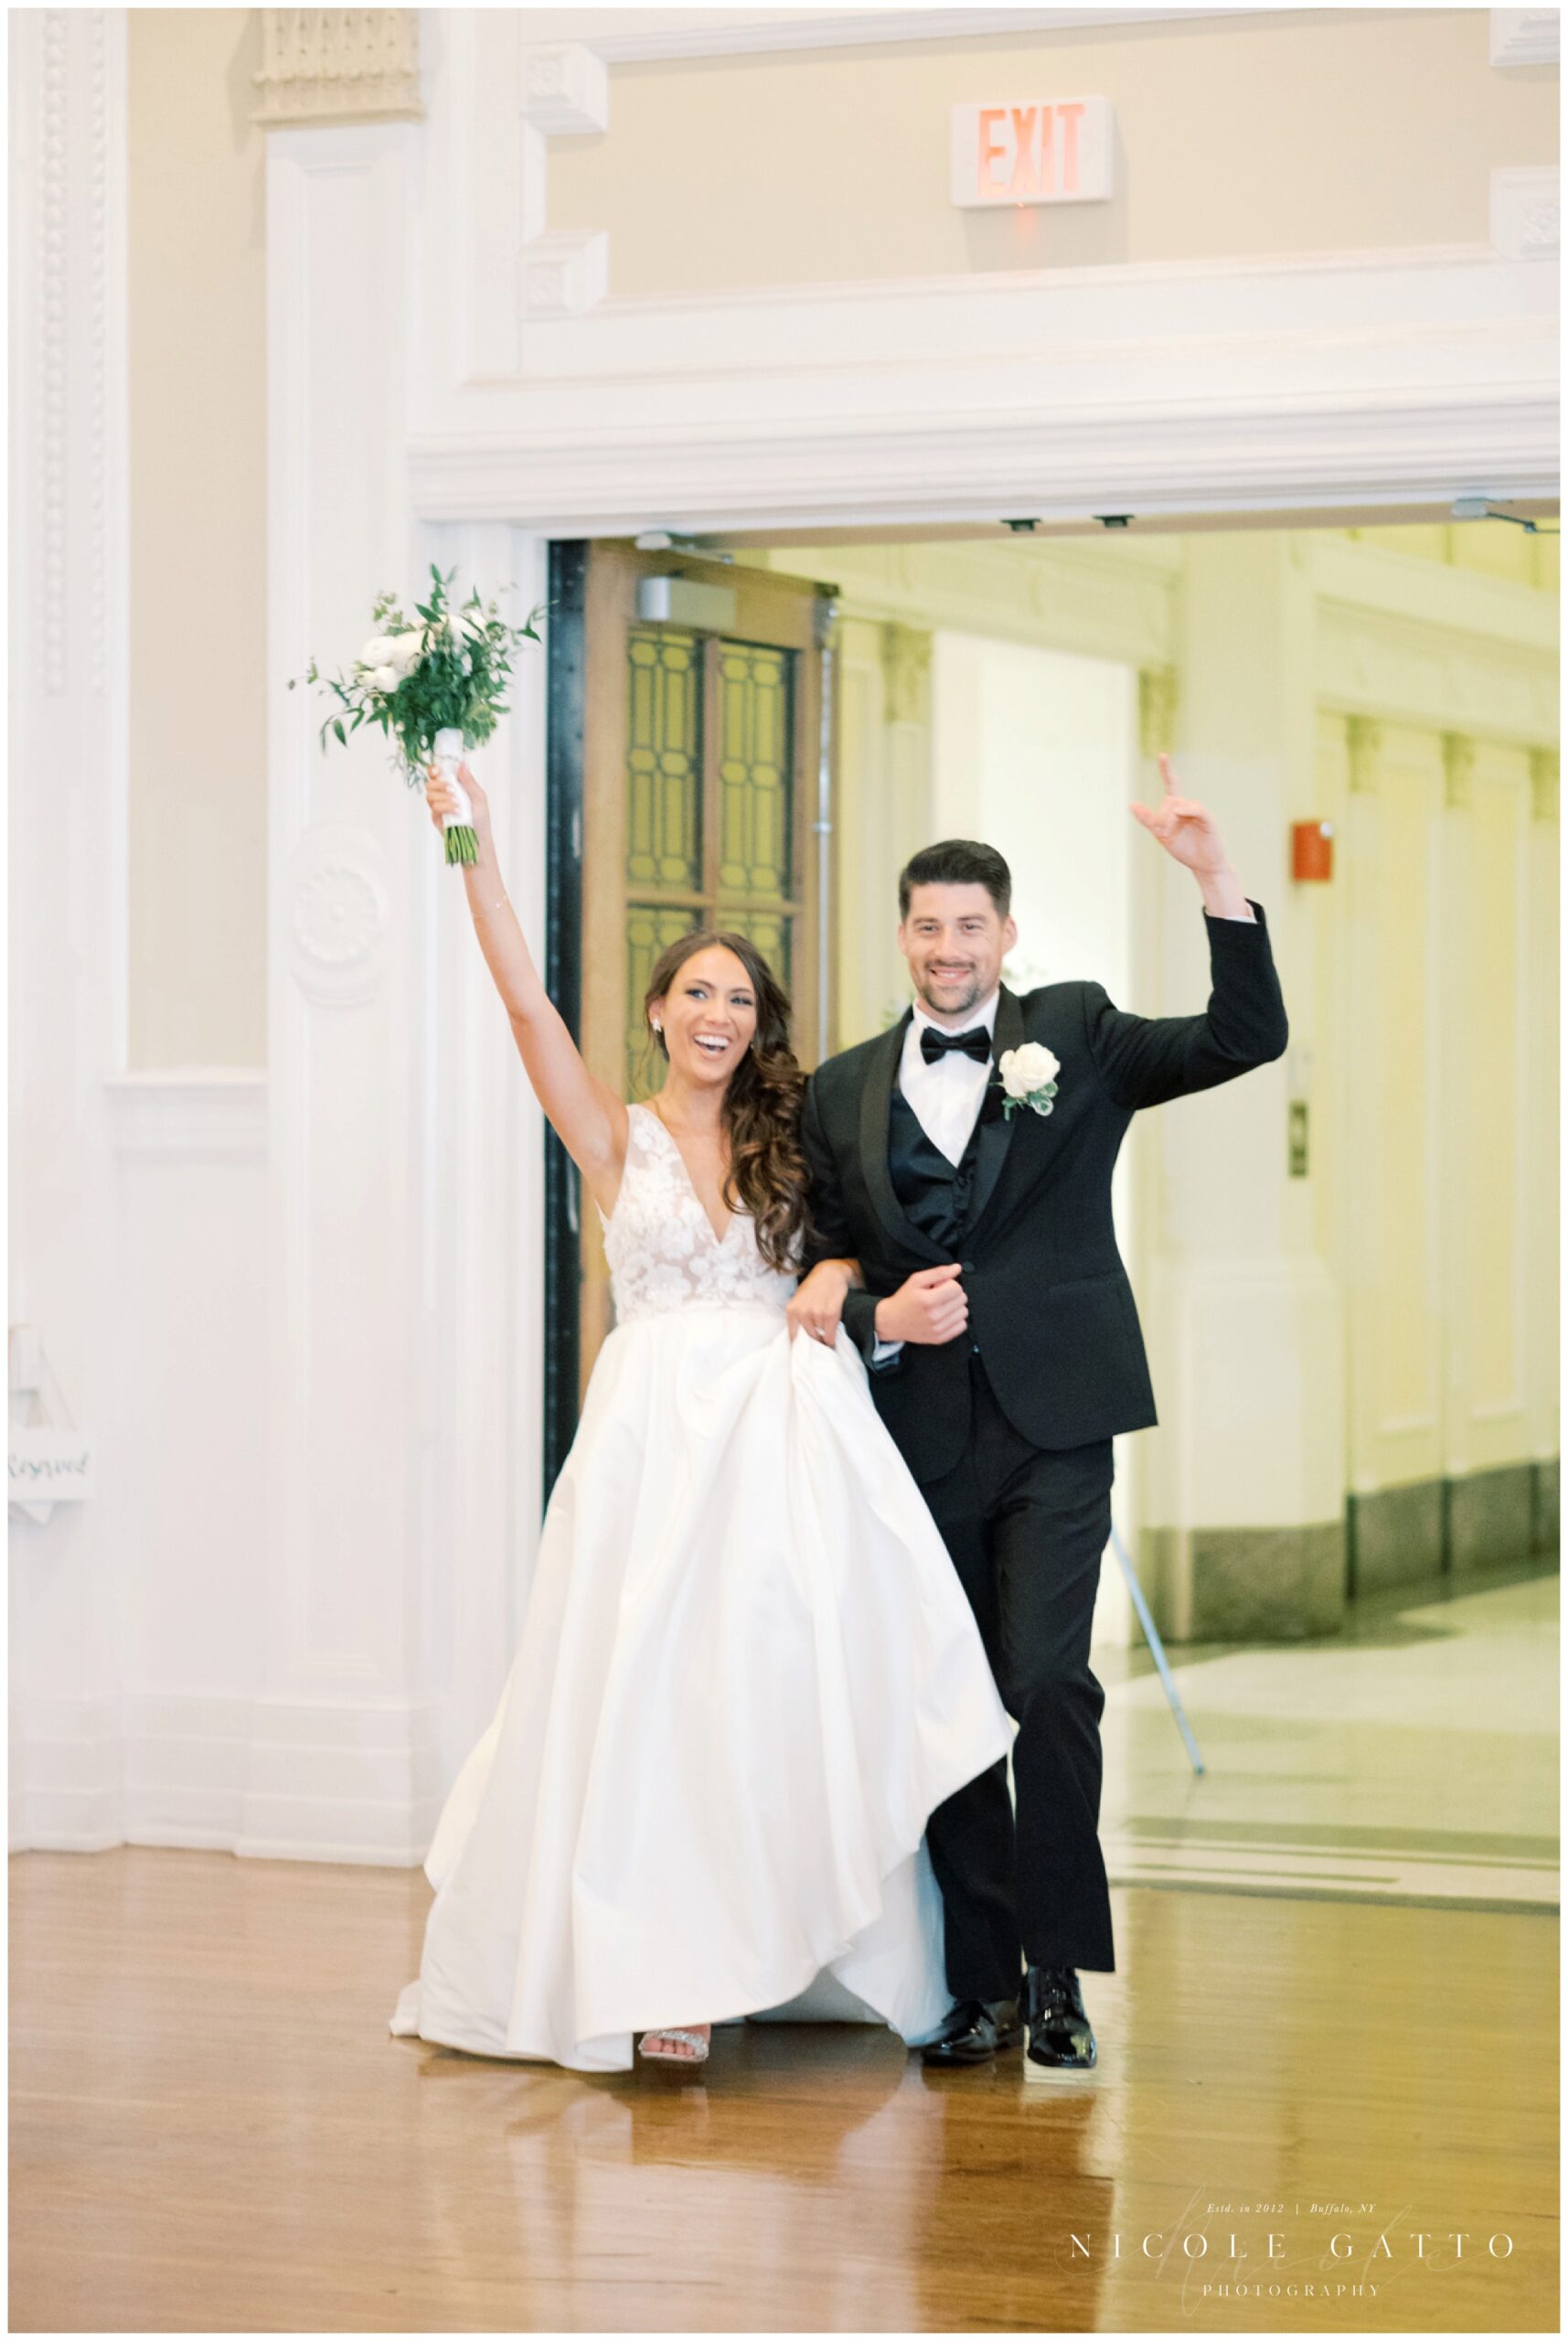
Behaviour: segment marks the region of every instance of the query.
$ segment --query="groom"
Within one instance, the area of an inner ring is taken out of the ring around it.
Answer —
[[[999,982],[1003,959],[1016,941],[1008,864],[987,845],[955,839],[919,851],[900,876],[900,937],[916,999],[895,1028],[821,1064],[806,1089],[802,1134],[812,1173],[813,1267],[790,1311],[805,1331],[831,1342],[839,1317],[867,1360],[879,1412],[921,1486],[974,1609],[1002,1697],[1019,1729],[1013,1753],[1016,1823],[1004,1759],[932,1813],[926,1838],[944,1900],[950,2012],[926,2063],[979,2064],[1028,2034],[1028,2056],[1051,2074],[1088,2069],[1097,2056],[1076,1970],[1115,1970],[1111,1915],[1099,1831],[1103,1691],[1088,1662],[1100,1561],[1110,1534],[1114,1435],[1154,1425],[1156,1415],[1137,1315],[1112,1226],[1111,1172],[1134,1111],[1226,1081],[1284,1053],[1287,1026],[1262,909],[1244,896],[1208,811],[1182,795],[1163,756],[1164,803],[1134,814],[1197,882],[1205,912],[1212,988],[1203,1014],[1150,1020],[1116,1009],[1097,982],[1061,982],[1017,997]],[[864,1289],[850,1288],[844,1260],[859,1259]]]

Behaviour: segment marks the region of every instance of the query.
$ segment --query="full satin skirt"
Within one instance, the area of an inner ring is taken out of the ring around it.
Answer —
[[[835,1350],[789,1333],[774,1307],[685,1307],[618,1327],[596,1361],[578,1436],[549,1503],[522,1636],[493,1722],[460,1769],[424,1865],[434,1888],[419,1977],[402,1992],[390,2029],[485,2055],[544,2059],[587,2071],[627,2068],[640,2031],[763,2013],[877,2016],[912,2041],[931,2034],[945,2012],[941,1906],[923,1843],[930,1811],[1006,1752],[1011,1737],[968,1606],[919,1491],[875,1412],[860,1358],[842,1332]]]

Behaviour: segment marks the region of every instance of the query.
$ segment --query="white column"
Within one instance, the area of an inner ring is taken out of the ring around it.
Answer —
[[[461,873],[445,866],[426,814],[402,807],[416,829],[414,873],[425,1079],[415,1106],[419,1128],[427,1319],[438,1353],[426,1473],[429,1545],[423,1580],[432,1645],[441,1658],[426,1686],[436,1699],[443,1784],[490,1719],[520,1627],[542,1510],[544,1124],[476,938]],[[506,696],[511,715],[470,762],[491,803],[502,880],[539,964],[544,966],[547,879],[545,808],[546,647],[526,646]],[[517,622],[547,601],[547,541],[496,523],[422,529],[419,561],[458,571],[454,591],[475,584]]]
[[[252,1710],[241,1853],[412,1864],[423,1856],[442,1793],[494,1707],[519,1620],[539,1511],[541,1139],[506,1021],[473,938],[461,875],[445,866],[423,806],[390,765],[379,731],[323,754],[316,740],[325,705],[285,685],[315,655],[325,669],[349,666],[366,635],[378,589],[421,599],[432,560],[523,615],[544,597],[543,545],[500,524],[458,530],[414,523],[406,486],[406,433],[419,327],[412,259],[425,222],[420,182],[421,128],[384,123],[274,132],[268,176],[272,728],[270,753],[270,1459],[264,1687]],[[534,943],[543,948],[543,651],[528,653],[508,722],[475,760],[495,807],[506,874]]]
[[[12,241],[11,698],[11,1317],[37,1326],[70,1414],[95,1449],[97,1494],[56,1507],[46,1523],[13,1519],[11,1594],[11,1845],[96,1849],[122,1836],[120,1511],[130,1461],[116,1437],[114,1336],[118,1256],[113,1165],[102,1084],[123,1065],[125,1020],[125,17],[120,10],[18,10],[9,20]]]
[[[1147,1440],[1146,1553],[1169,1630],[1178,1635],[1292,1634],[1332,1626],[1339,1612],[1343,1566],[1343,1377],[1338,1286],[1313,1245],[1310,1181],[1287,1177],[1287,1108],[1294,1076],[1289,1057],[1205,1094],[1164,1106],[1151,1118],[1150,1336],[1161,1428]],[[1313,1045],[1310,927],[1287,875],[1289,823],[1314,813],[1315,717],[1312,591],[1298,540],[1271,533],[1245,539],[1197,535],[1189,541],[1183,585],[1176,767],[1186,790],[1213,809],[1243,887],[1264,905],[1296,1051]],[[1208,995],[1207,951],[1200,901],[1191,876],[1167,860],[1159,868],[1160,1012],[1192,1013]]]
[[[421,1278],[417,1101],[429,1042],[415,970],[414,812],[376,732],[324,756],[317,743],[321,702],[284,683],[315,655],[324,668],[347,667],[364,638],[376,590],[411,583],[411,536],[402,480],[409,187],[415,132],[402,123],[273,133],[268,166],[270,574],[269,934],[269,1505],[262,1691],[253,1708],[240,1853],[411,1861],[418,1857],[438,1784],[434,1726],[425,1685],[432,1657],[420,1569],[429,1529],[419,1502],[432,1422],[434,1293]]]

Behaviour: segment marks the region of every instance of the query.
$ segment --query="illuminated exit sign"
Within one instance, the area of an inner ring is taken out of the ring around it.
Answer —
[[[968,103],[953,107],[951,136],[952,200],[961,208],[1104,200],[1113,196],[1113,112],[1108,99],[1093,97],[993,105]]]

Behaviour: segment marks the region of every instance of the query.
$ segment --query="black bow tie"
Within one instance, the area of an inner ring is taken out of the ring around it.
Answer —
[[[921,1047],[923,1057],[927,1064],[933,1064],[949,1052],[959,1052],[984,1064],[991,1055],[991,1036],[983,1025],[957,1033],[944,1032],[929,1025],[923,1025],[921,1033]]]

